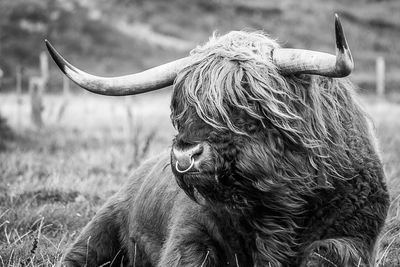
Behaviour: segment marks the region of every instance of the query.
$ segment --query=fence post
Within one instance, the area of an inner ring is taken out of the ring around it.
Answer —
[[[0,88],[1,90],[2,82],[2,78],[4,74],[3,70],[0,68]]]
[[[45,87],[47,82],[48,81],[49,75],[49,68],[48,57],[46,53],[42,51],[40,54],[40,64],[41,76],[44,81],[45,85],[44,83]]]
[[[41,52],[39,56],[40,60],[40,69],[41,73],[40,76],[32,77],[29,80],[29,90],[31,97],[31,115],[32,121],[37,128],[41,128],[43,126],[42,113],[44,108],[43,103],[43,95],[47,85],[49,74],[49,67],[47,54],[45,52]]]
[[[42,96],[42,81],[40,77],[31,77],[29,80],[29,89],[31,100],[31,118],[33,123],[37,128],[41,128],[43,126],[42,113],[43,109],[44,109],[43,105]]]
[[[383,97],[385,93],[385,62],[383,57],[381,56],[376,59],[376,90],[377,94],[379,97]]]
[[[69,78],[64,75],[63,76],[63,101],[60,107],[58,114],[57,121],[59,122],[62,120],[63,116],[65,113],[66,108],[69,102],[69,97],[70,87]]]
[[[20,130],[21,122],[21,114],[22,96],[22,69],[20,65],[17,65],[16,68],[16,86],[17,104],[17,128],[18,132]]]

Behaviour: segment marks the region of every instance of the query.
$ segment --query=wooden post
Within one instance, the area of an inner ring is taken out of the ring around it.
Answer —
[[[65,113],[66,108],[69,102],[69,97],[70,87],[69,78],[64,75],[63,76],[63,100],[59,110],[57,119],[59,123],[62,120],[63,116]]]
[[[41,76],[43,80],[47,83],[49,76],[49,68],[48,57],[46,53],[45,52],[41,52],[40,55],[40,64]]]
[[[29,81],[29,89],[31,100],[31,118],[33,123],[37,128],[41,128],[43,126],[42,113],[43,109],[44,109],[43,105],[42,96],[43,80],[39,77],[31,77]]]
[[[20,65],[17,65],[16,70],[16,86],[17,104],[17,130],[20,130],[21,122],[21,114],[22,96],[22,69]]]
[[[22,91],[22,85],[21,87],[22,81],[22,73],[21,66],[19,65],[17,65],[16,70],[16,91],[18,96],[20,96]]]
[[[43,95],[47,85],[49,74],[49,67],[47,54],[45,52],[41,52],[40,57],[39,55],[40,61],[40,65],[41,75],[36,77],[31,77],[29,80],[29,90],[31,97],[31,115],[32,121],[37,128],[41,128],[43,126],[42,113],[44,109],[43,102]]]
[[[376,90],[377,94],[379,97],[383,97],[385,93],[385,63],[384,58],[380,56],[376,60]]]
[[[0,67],[0,90],[1,88],[2,82],[2,78],[4,74],[4,73]]]

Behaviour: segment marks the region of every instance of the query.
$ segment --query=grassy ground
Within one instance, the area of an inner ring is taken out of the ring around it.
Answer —
[[[8,119],[9,123],[17,132],[17,137],[8,144],[8,149],[0,153],[0,266],[53,266],[59,259],[67,243],[74,239],[104,201],[119,188],[133,167],[137,166],[143,159],[168,148],[174,131],[169,122],[169,92],[139,96],[131,98],[110,98],[84,94],[70,97],[65,113],[60,112],[65,101],[58,96],[46,96],[45,101],[44,119],[46,126],[41,130],[36,130],[30,125],[29,118],[28,98],[24,97],[18,105],[14,95],[1,95],[0,112]],[[377,261],[380,266],[399,266],[400,236],[400,149],[400,138],[397,134],[400,130],[400,107],[394,95],[386,100],[378,100],[373,97],[363,97],[362,102],[375,121],[392,198],[392,204],[387,224],[381,239]],[[128,106],[132,116],[128,116]]]

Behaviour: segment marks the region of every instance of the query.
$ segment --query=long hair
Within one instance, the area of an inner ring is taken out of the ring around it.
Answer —
[[[314,185],[331,186],[329,176],[341,179],[350,178],[348,173],[355,173],[352,169],[351,151],[347,138],[355,129],[358,134],[368,134],[364,114],[352,96],[354,89],[347,79],[337,79],[307,75],[282,75],[271,60],[270,56],[272,49],[279,47],[278,43],[260,32],[234,31],[222,36],[213,35],[207,43],[192,50],[191,55],[197,60],[178,74],[174,86],[174,94],[179,94],[179,99],[173,99],[171,118],[175,126],[188,115],[189,108],[194,108],[198,116],[206,123],[216,129],[225,129],[241,135],[249,135],[233,119],[238,110],[259,122],[260,127],[267,129],[271,127],[278,130],[286,141],[303,150],[307,160],[314,170],[319,181],[313,181]]]

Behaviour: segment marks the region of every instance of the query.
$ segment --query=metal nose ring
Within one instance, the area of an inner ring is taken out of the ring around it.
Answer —
[[[185,170],[180,170],[179,167],[179,163],[180,162],[176,161],[175,169],[176,169],[178,173],[184,173],[188,172],[193,166],[194,164],[194,160],[191,156],[191,163],[189,167]]]

